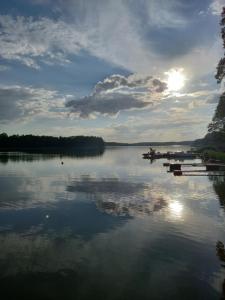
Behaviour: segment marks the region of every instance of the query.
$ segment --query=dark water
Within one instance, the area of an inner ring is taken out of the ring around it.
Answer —
[[[219,241],[225,244],[225,180],[221,177],[214,178],[204,177],[174,177],[162,167],[163,159],[150,164],[140,156],[147,148],[108,148],[102,156],[87,158],[83,158],[33,155],[11,156],[0,156],[0,292],[5,295],[3,299],[169,299],[222,299],[225,274],[223,256],[219,256],[217,246]]]

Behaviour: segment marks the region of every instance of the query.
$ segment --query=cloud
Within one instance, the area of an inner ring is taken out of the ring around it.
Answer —
[[[114,93],[110,95],[104,94],[106,95],[97,95],[99,96],[94,95],[82,98],[82,99],[71,101],[67,103],[67,107],[72,107],[71,112],[76,113],[82,118],[86,118],[93,115],[97,113],[105,115],[115,115],[122,110],[126,110],[134,108],[142,108],[150,104],[148,102],[144,102],[139,100],[132,95],[125,95]]]
[[[125,18],[129,13],[133,17],[137,18],[141,10],[145,12],[142,17],[147,23],[149,25],[166,28],[173,28],[179,26],[184,26],[187,24],[188,20],[184,15],[179,12],[179,9],[182,8],[182,3],[180,3],[176,0],[170,0],[169,2],[166,0],[142,0],[138,5],[138,10],[136,2],[132,0],[128,1],[118,0],[117,1],[111,0],[106,1],[98,0],[91,0],[93,1],[85,0],[26,0],[35,4],[44,4],[42,5],[54,4],[61,13],[65,13],[71,16],[75,17],[79,16],[93,21],[94,18],[97,14],[100,19],[104,18],[104,14],[117,16],[115,14],[120,15],[122,9],[122,13],[126,13]],[[121,8],[116,11],[115,9],[116,7]],[[187,8],[187,5],[183,6]]]
[[[17,60],[31,68],[40,68],[41,62],[52,64],[67,64],[74,58],[70,55],[78,55],[82,49],[92,55],[122,67],[132,72],[138,72],[146,74],[158,74],[162,71],[178,66],[186,67],[195,66],[199,56],[203,57],[198,64],[198,69],[202,72],[208,71],[209,65],[203,69],[211,52],[213,61],[218,53],[211,49],[214,32],[209,34],[206,24],[200,19],[195,17],[195,11],[208,8],[208,3],[203,4],[192,0],[187,2],[174,0],[169,1],[163,0],[144,0],[137,4],[134,0],[129,1],[75,0],[32,0],[32,2],[41,5],[48,5],[51,12],[58,10],[55,19],[39,17],[25,17],[21,16],[13,17],[9,15],[0,16],[1,33],[0,38],[1,47],[0,52],[1,57],[8,60]],[[197,52],[202,45],[210,50],[202,55]],[[205,41],[206,35],[211,37]],[[196,33],[192,34],[194,29]]]
[[[43,89],[36,89],[28,87],[18,86],[7,86],[3,87],[0,87],[0,123],[3,124],[12,121],[20,120],[21,121],[38,115],[41,116],[48,116],[48,118],[55,116],[60,117],[63,113],[66,114],[64,104],[65,99],[59,95],[56,91],[54,91]]]
[[[145,86],[152,78],[153,77],[149,76],[142,78],[135,78],[135,76],[131,76],[127,77],[119,75],[112,75],[109,77],[104,79],[104,81],[100,82],[97,83],[94,90],[95,93],[100,93],[100,92],[112,89],[117,88],[124,86],[131,87]],[[153,80],[153,85],[163,85],[163,83],[162,83],[156,79]]]
[[[224,7],[225,5],[224,0],[213,0],[210,6],[210,10],[213,15],[220,15],[222,11],[222,7]]]
[[[166,0],[144,0],[137,4],[135,1],[107,1],[102,4],[102,1],[93,1],[93,6],[89,5],[90,1],[79,1],[69,1],[71,6],[75,8],[70,10],[76,20],[78,13],[86,16],[84,23],[88,28],[93,27],[96,31],[96,41],[98,42],[93,44],[93,53],[107,60],[109,60],[134,72],[143,72],[147,74],[171,68],[175,66],[192,67],[196,65],[196,61],[183,61],[183,58],[189,54],[197,61],[199,57],[198,51],[200,47],[209,49],[207,55],[211,54],[211,46],[214,41],[215,32],[209,35],[209,29],[202,19],[196,18],[196,10],[209,8],[207,1],[201,2],[192,0],[188,1]],[[197,65],[200,73],[207,60],[205,55]],[[87,4],[78,6],[82,2]]]
[[[118,114],[121,110],[140,109],[148,106],[162,96],[162,92],[166,89],[166,84],[157,79],[152,79],[150,76],[141,78],[133,75],[127,77],[119,75],[113,75],[100,82],[98,82],[94,88],[93,93],[88,96],[75,100],[71,100],[72,95],[60,94],[58,91],[41,88],[36,88],[16,85],[6,86],[0,86],[0,123],[3,124],[13,121],[24,121],[36,117],[68,119],[68,112],[72,112],[76,116],[83,118],[93,117],[97,114],[112,116]]]
[[[56,63],[64,64],[69,62],[68,55],[77,55],[82,50],[88,51],[92,55],[129,69],[134,70],[141,66],[144,68],[147,60],[146,58],[150,59],[149,51],[143,48],[138,34],[131,24],[131,20],[125,7],[121,4],[120,6],[121,10],[117,7],[116,12],[120,11],[119,16],[115,15],[115,9],[112,14],[109,8],[104,6],[101,10],[98,4],[97,8],[89,2],[89,5],[76,5],[75,12],[79,11],[79,6],[81,11],[71,18],[69,23],[67,17],[55,20],[45,17],[27,17],[21,16],[13,17],[10,15],[0,15],[0,24],[1,30],[0,41],[1,45],[0,52],[0,57],[7,60],[16,60],[25,65],[36,69],[40,68],[40,62],[49,63],[51,64]],[[116,8],[114,4],[110,1],[111,5]],[[68,5],[72,11],[74,8]],[[129,49],[129,56],[126,50]],[[90,13],[91,7],[93,9]]]
[[[212,104],[216,104],[215,103],[217,104],[219,101],[219,94],[217,93],[209,95],[206,97],[206,103]]]
[[[107,136],[108,131],[105,135],[105,140],[108,141],[113,140],[117,141],[118,140],[126,142],[163,141],[175,141],[190,140],[201,137],[206,129],[206,120],[209,121],[209,118],[205,117],[201,117],[196,113],[192,113],[191,116],[187,114],[183,111],[178,113],[174,111],[174,112],[170,111],[167,115],[162,115],[157,117],[150,113],[149,114],[148,119],[138,118],[134,118],[120,125],[111,126],[113,131],[114,132],[109,132],[109,136]],[[193,133],[193,125],[195,129]]]
[[[58,63],[65,63],[70,61],[66,57],[67,53],[77,54],[82,49],[87,47],[87,41],[86,36],[79,32],[70,25],[62,21],[55,21],[48,18],[41,18],[35,19],[32,17],[27,18],[22,16],[18,16],[15,18],[9,15],[0,15],[0,22],[1,30],[0,41],[1,45],[0,50],[0,57],[9,60],[17,60],[29,67],[39,68],[39,63],[38,59],[43,59],[50,61],[54,61]]]
[[[127,77],[119,75],[113,75],[100,82],[98,82],[94,88],[93,93],[88,96],[75,100],[71,100],[66,103],[66,107],[70,108],[72,113],[76,114],[80,117],[85,118],[93,116],[96,114],[109,115],[115,115],[122,110],[138,109],[146,107],[162,98],[162,94],[167,88],[166,84],[158,79],[154,79],[150,76],[141,78],[136,77],[133,75]]]
[[[148,135],[154,137],[169,140],[165,132],[172,132],[169,128],[180,129],[183,134],[185,129],[181,124],[186,124],[187,129],[191,128],[185,120],[188,114],[196,113],[196,121],[203,117],[201,128],[207,124],[213,105],[208,105],[217,99],[207,91],[198,96],[195,90],[200,88],[191,84],[201,79],[207,82],[209,77],[201,76],[214,72],[219,58],[222,54],[221,40],[218,26],[221,1],[171,0],[143,0],[139,2],[132,0],[92,0],[24,0],[28,6],[28,10],[18,4],[18,9],[9,11],[12,15],[0,15],[0,59],[3,66],[10,65],[11,71],[0,74],[4,83],[13,82],[14,78],[28,85],[42,77],[42,82],[46,80],[45,85],[59,85],[55,88],[73,94],[78,85],[76,96],[67,97],[56,91],[20,86],[0,86],[0,123],[16,120],[26,120],[38,116],[45,116],[45,121],[32,130],[42,130],[45,134],[46,127],[50,133],[48,118],[56,118],[50,122],[53,127],[71,127],[70,133],[74,134],[74,126],[87,134],[90,132],[121,140],[128,139],[144,138]],[[165,83],[155,78],[172,68],[183,68],[187,81],[182,93],[193,92],[176,99],[177,104],[170,94],[165,100]],[[110,74],[119,72],[141,74],[143,77],[112,75],[97,83],[91,92],[84,93],[86,88],[93,84],[93,80],[88,72],[91,68],[96,79],[94,83]],[[124,124],[128,117],[138,115],[145,120],[152,119],[139,130],[135,127],[139,124]],[[36,71],[21,67],[19,62],[31,68],[41,68],[44,70]],[[96,121],[76,119],[72,117],[90,118],[95,117],[100,116]],[[64,68],[50,66],[57,64],[65,65],[71,63],[71,65]],[[18,11],[26,15],[34,13],[31,17],[17,16]],[[40,120],[36,119],[28,124],[35,127]],[[31,130],[22,124],[18,130]],[[111,122],[122,123],[109,128]],[[64,116],[71,111],[71,119]],[[101,116],[119,116],[115,119]],[[0,67],[0,71],[6,71],[5,67]],[[215,88],[212,84],[207,89]],[[207,14],[199,14],[201,10]],[[171,113],[171,118],[165,114]],[[155,74],[152,78],[149,74]],[[81,77],[80,68],[83,72]],[[118,115],[122,110],[123,114]]]

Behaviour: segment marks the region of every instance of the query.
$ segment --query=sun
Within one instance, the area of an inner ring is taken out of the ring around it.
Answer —
[[[184,87],[186,78],[184,74],[183,73],[183,69],[172,69],[167,72],[164,73],[167,75],[167,82],[166,80],[167,86],[169,91],[178,91],[182,89]]]

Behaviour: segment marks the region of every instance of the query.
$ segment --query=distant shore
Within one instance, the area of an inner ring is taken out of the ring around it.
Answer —
[[[161,142],[143,142],[133,143],[111,142],[107,142],[102,139],[104,138],[93,136],[79,136],[61,137],[46,136],[24,135],[14,135],[8,136],[6,133],[0,134],[0,151],[18,151],[42,153],[52,153],[75,152],[89,152],[96,151],[103,152],[105,147],[120,146],[144,146],[148,147],[161,146],[171,146],[178,145],[189,146],[193,145],[194,141],[183,141]]]
[[[193,141],[180,141],[176,142],[145,142],[133,143],[129,143],[111,142],[105,142],[105,146],[148,146],[146,147],[155,146],[168,146],[181,145],[185,145],[190,146],[195,142]]]

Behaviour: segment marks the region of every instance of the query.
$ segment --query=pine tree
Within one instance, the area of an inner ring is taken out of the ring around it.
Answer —
[[[221,83],[221,82],[225,75],[225,54],[224,52],[224,57],[221,58],[218,64],[217,68],[217,72],[215,76],[216,80],[217,78],[217,83]],[[221,23],[220,21],[221,29],[221,35],[223,42],[223,47],[225,50],[225,8],[224,6],[221,15]]]
[[[209,133],[218,132],[224,133],[225,131],[225,91],[220,97],[219,102],[215,111],[212,121],[208,126],[208,131]],[[225,76],[225,51],[224,53],[224,57],[221,58],[219,62],[217,67],[217,71],[215,77],[217,79],[217,83],[221,83]],[[221,27],[221,35],[223,42],[223,47],[225,50],[225,7],[223,7],[221,15],[221,19],[220,23]]]

